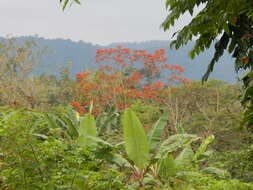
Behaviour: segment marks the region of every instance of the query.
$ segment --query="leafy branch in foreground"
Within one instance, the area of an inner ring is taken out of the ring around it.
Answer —
[[[219,39],[215,44],[215,52],[213,57],[202,80],[206,81],[213,70],[215,65],[226,50],[230,53],[235,60],[234,66],[236,72],[243,70],[248,72],[242,79],[245,89],[242,102],[248,109],[245,114],[245,124],[250,128],[253,124],[252,116],[253,114],[253,90],[252,92],[253,80],[252,72],[253,64],[253,51],[252,47],[253,43],[253,11],[252,2],[244,0],[233,0],[229,1],[225,0],[214,1],[210,0],[166,0],[166,4],[169,14],[163,23],[162,26],[165,31],[169,30],[175,23],[177,19],[179,19],[182,14],[189,13],[193,17],[190,23],[174,34],[177,38],[170,44],[177,49],[186,44],[193,39],[196,39],[194,48],[191,50],[190,55],[193,58],[210,47],[212,43]],[[195,15],[197,9],[201,10]]]

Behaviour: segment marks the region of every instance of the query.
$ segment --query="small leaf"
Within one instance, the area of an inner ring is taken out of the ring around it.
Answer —
[[[223,27],[224,31],[228,34],[230,34],[230,32],[228,24],[224,24]]]
[[[253,94],[253,84],[251,85],[248,86],[250,87],[247,87],[241,99],[241,103],[244,104],[246,103],[250,96],[251,98]]]

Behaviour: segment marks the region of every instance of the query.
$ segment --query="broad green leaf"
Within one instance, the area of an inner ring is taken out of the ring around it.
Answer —
[[[128,157],[133,161],[135,165],[141,169],[144,169],[148,163],[149,157],[149,150],[147,137],[145,133],[144,129],[141,123],[135,113],[129,108],[127,109],[126,109],[123,115],[122,121],[124,134],[125,146]]]
[[[116,165],[120,167],[131,168],[131,164],[124,158],[123,157],[122,155],[118,154],[113,154],[113,157],[111,161],[116,164]]]
[[[78,136],[78,132],[77,128],[69,117],[69,116],[62,114],[47,114],[46,112],[45,117],[50,125],[50,127],[54,128],[54,129],[58,128],[62,128],[62,129],[66,130],[67,134],[71,137],[69,138],[76,139]]]
[[[116,113],[110,114],[108,117],[106,114],[106,118],[103,122],[102,124],[101,122],[101,127],[99,128],[104,128],[108,126],[108,124],[111,124],[109,123],[116,119],[119,115],[119,114],[115,112]]]
[[[51,116],[47,113],[45,113],[45,117],[50,125],[50,127],[57,128],[59,127],[55,121],[56,120],[53,120]]]
[[[179,149],[180,148],[185,148],[186,146],[199,139],[196,135],[186,134],[176,134],[178,135],[173,135],[171,136],[161,144],[158,154],[156,157],[158,158],[162,157],[167,154],[175,151]]]
[[[151,153],[155,151],[157,147],[161,142],[161,139],[164,128],[166,126],[168,119],[169,114],[168,112],[164,112],[163,114],[155,124],[152,130],[150,131],[149,136],[149,141],[150,151]]]
[[[193,166],[192,162],[193,156],[194,158],[194,153],[192,149],[191,145],[187,145],[180,153],[177,157],[176,156],[175,162],[178,168],[191,168]]]
[[[159,166],[158,172],[160,176],[162,179],[166,180],[169,178],[167,177],[172,177],[176,175],[177,170],[176,168],[176,164],[172,155],[170,154],[166,154],[168,155],[164,158],[160,159],[158,164]]]
[[[81,117],[79,131],[79,136],[77,140],[77,141],[79,145],[86,148],[87,147],[94,146],[94,145],[96,142],[92,139],[89,137],[95,137],[97,136],[97,132],[95,119],[94,116],[89,113],[82,118]]]
[[[209,136],[205,139],[197,150],[195,154],[193,159],[195,160],[195,161],[199,159],[199,158],[206,150],[209,144],[213,142],[215,138],[214,135],[211,135]]]
[[[74,108],[70,107],[67,107],[66,110],[67,111],[65,115],[69,118],[75,127],[77,129],[79,125],[79,121],[80,117],[79,113],[72,109]]]
[[[74,138],[78,137],[78,131],[77,127],[79,127],[75,125],[74,121],[70,119],[70,116],[65,114],[61,114],[60,116],[60,120],[63,120],[66,125],[66,126],[68,130],[69,131],[67,131],[72,138]]]

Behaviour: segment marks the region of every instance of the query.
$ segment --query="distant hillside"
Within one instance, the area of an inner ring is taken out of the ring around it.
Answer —
[[[167,48],[167,55],[169,59],[168,63],[174,64],[178,64],[186,68],[186,73],[185,71],[184,76],[194,80],[200,80],[203,74],[206,70],[208,64],[213,55],[214,50],[213,48],[203,53],[195,59],[191,60],[188,55],[188,53],[191,49],[193,47],[193,43],[190,44],[178,50],[172,49],[169,48],[169,41],[149,41],[138,43],[115,43],[108,46],[95,45],[90,43],[86,43],[81,41],[77,42],[74,42],[70,40],[57,39],[51,40],[42,38],[32,37],[21,37],[17,40],[21,42],[25,40],[34,40],[37,44],[39,48],[47,47],[49,53],[43,57],[42,57],[40,65],[36,69],[35,73],[38,74],[46,73],[51,74],[55,74],[59,73],[59,68],[66,66],[69,61],[73,62],[71,73],[72,77],[76,73],[88,68],[95,68],[95,53],[97,49],[101,48],[105,48],[114,47],[118,45],[135,49],[144,49],[148,51],[148,52],[152,52],[156,49],[161,48]],[[234,71],[233,60],[227,52],[217,64],[215,70],[212,74],[210,78],[214,78],[225,81],[230,82],[235,82],[237,77]]]

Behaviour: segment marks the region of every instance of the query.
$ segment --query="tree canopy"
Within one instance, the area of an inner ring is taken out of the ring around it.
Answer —
[[[181,30],[174,34],[176,38],[171,45],[178,48],[186,44],[192,39],[196,38],[196,43],[189,55],[193,58],[200,53],[209,48],[213,41],[214,41],[220,37],[215,46],[215,54],[209,65],[208,70],[202,80],[207,80],[210,73],[212,71],[215,64],[222,55],[226,48],[232,55],[236,59],[235,66],[236,71],[252,67],[253,57],[253,51],[251,50],[252,42],[252,37],[253,9],[253,5],[252,1],[246,0],[221,0],[217,1],[211,0],[167,0],[166,4],[169,14],[162,25],[165,31],[169,30],[170,28],[180,16],[187,12],[189,12],[193,17],[190,23],[182,28]],[[200,12],[194,16],[194,9],[198,7],[202,7]]]
[[[209,64],[208,69],[201,80],[206,81],[213,70],[215,65],[226,49],[230,53],[235,60],[234,66],[237,73],[240,70],[244,70],[248,72],[242,78],[245,89],[244,95],[242,97],[242,103],[248,106],[245,116],[245,121],[248,126],[252,126],[253,124],[252,118],[253,110],[253,73],[252,69],[253,63],[253,51],[252,47],[253,43],[253,2],[249,0],[166,0],[166,6],[169,14],[162,25],[165,31],[169,30],[175,23],[182,15],[188,12],[193,17],[190,23],[174,34],[177,38],[170,44],[177,49],[186,44],[193,39],[196,39],[195,45],[189,55],[193,58],[210,47],[213,42],[215,42],[215,52],[213,57]],[[196,8],[202,8],[196,15],[194,15]]]

